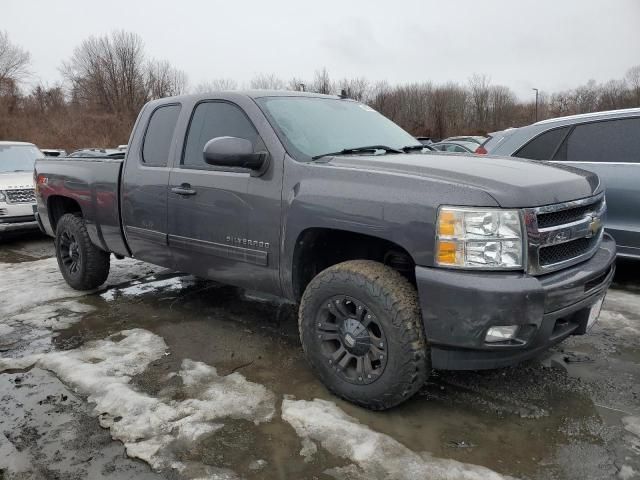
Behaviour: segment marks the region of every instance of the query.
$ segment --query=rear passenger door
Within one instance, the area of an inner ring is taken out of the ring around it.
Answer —
[[[132,138],[134,143],[129,146],[124,168],[121,198],[122,218],[126,239],[133,256],[142,260],[162,266],[171,267],[172,261],[167,239],[167,189],[170,171],[169,158],[173,158],[175,146],[175,132],[181,109],[181,105],[177,103],[146,107],[151,110],[149,114],[143,113],[135,130],[142,129],[143,134],[135,133]]]
[[[640,255],[640,118],[624,118],[579,124],[574,127],[559,147],[552,159],[597,173],[606,188],[607,212],[607,230],[616,240],[620,253],[627,254]]]

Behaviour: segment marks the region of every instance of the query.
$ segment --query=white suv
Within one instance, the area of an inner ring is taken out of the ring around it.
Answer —
[[[44,156],[40,150],[33,144],[24,142],[18,142],[0,141],[0,233],[17,230],[34,228],[38,227],[34,214],[33,207],[36,203],[33,180],[33,173],[35,160]]]

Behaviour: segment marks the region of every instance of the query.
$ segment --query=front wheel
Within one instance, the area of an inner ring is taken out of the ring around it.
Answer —
[[[429,374],[430,366],[416,290],[401,274],[386,266],[375,261],[357,260],[335,265],[318,274],[308,285],[301,302],[299,319],[300,335],[305,354],[314,371],[327,388],[337,395],[359,405],[376,410],[390,408],[410,398],[424,383]]]
[[[108,277],[110,265],[110,254],[96,247],[90,240],[83,217],[71,214],[64,214],[57,223],[55,242],[56,256],[60,270],[66,282],[73,288],[77,290],[92,290],[103,284]]]

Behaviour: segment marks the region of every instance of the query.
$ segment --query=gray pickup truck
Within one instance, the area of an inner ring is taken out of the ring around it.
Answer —
[[[574,168],[520,159],[423,152],[415,138],[365,104],[339,97],[289,92],[246,92],[173,97],[150,102],[142,110],[133,129],[125,159],[63,158],[39,160],[35,166],[37,217],[44,231],[54,237],[60,270],[71,287],[84,290],[97,288],[107,279],[111,253],[118,259],[127,256],[237,286],[280,296],[299,305],[300,338],[306,357],[318,377],[334,394],[371,409],[386,409],[406,400],[421,387],[433,369],[480,369],[507,366],[535,355],[570,335],[584,334],[596,318],[614,273],[615,243],[602,229],[606,207],[603,189],[597,175]]]

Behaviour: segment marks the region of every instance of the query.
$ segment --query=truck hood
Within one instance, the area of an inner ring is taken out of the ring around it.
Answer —
[[[0,190],[25,189],[34,188],[33,172],[31,171],[20,172],[0,172]]]
[[[596,174],[569,166],[509,157],[481,156],[462,154],[430,154],[398,154],[337,156],[326,158],[326,164],[336,167],[419,177],[435,181],[469,186],[484,191],[493,197],[501,207],[510,208],[532,207],[574,200],[591,196],[603,190]]]

